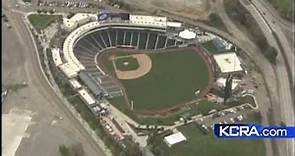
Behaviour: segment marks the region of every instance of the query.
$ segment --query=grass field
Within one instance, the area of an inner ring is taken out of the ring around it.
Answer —
[[[33,15],[29,15],[28,18],[31,23],[38,32],[39,32],[43,29],[44,29],[48,26],[53,22],[59,18],[59,16],[57,15],[43,15],[31,14]]]
[[[132,80],[121,80],[121,82],[126,89],[127,95],[130,101],[132,100],[134,105],[134,110],[138,111],[142,111],[157,110],[162,109],[169,108],[178,104],[185,103],[197,98],[195,93],[198,89],[202,90],[207,87],[208,83],[209,73],[207,66],[204,61],[199,55],[199,54],[192,49],[188,48],[183,49],[177,49],[169,50],[169,52],[155,53],[148,53],[152,61],[152,68],[150,72],[144,76],[140,78]],[[110,65],[106,65],[106,67],[110,67]]]
[[[282,17],[286,19],[291,21],[295,19],[292,18],[292,14],[294,10],[294,7],[292,10],[293,4],[292,6],[292,1],[290,0],[268,0],[279,13]]]
[[[184,134],[187,139],[187,141],[174,145],[170,148],[162,141],[164,136],[160,137],[153,137],[156,139],[151,141],[154,147],[154,151],[159,155],[180,156],[235,156],[265,156],[265,148],[262,140],[227,140],[217,139],[213,134],[213,132],[205,135],[196,124],[193,123],[191,124],[179,127],[178,130]],[[244,123],[259,123],[255,117],[248,118]]]
[[[128,71],[137,69],[139,66],[137,59],[131,56],[129,57],[124,57],[116,58],[114,61],[117,69],[121,71]],[[124,64],[127,63],[129,64]]]
[[[204,23],[209,25],[212,26],[213,26],[226,32],[228,32],[228,31],[222,20],[219,15],[215,13],[211,13],[209,16],[209,17],[208,21],[203,21]]]

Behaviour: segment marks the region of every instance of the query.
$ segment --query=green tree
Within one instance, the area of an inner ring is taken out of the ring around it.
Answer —
[[[60,145],[59,147],[59,151],[61,155],[62,156],[70,156],[70,152],[68,148],[64,145]]]
[[[278,54],[277,50],[273,47],[268,47],[265,53],[266,58],[272,63],[275,64],[276,62],[276,58]]]

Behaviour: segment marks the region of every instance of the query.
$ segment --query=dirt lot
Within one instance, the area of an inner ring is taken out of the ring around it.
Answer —
[[[49,99],[41,93],[45,91],[37,87],[39,86],[33,83],[37,80],[33,80],[34,75],[30,66],[32,60],[30,60],[30,52],[34,53],[34,49],[28,50],[25,47],[27,47],[24,40],[19,40],[20,38],[15,31],[14,27],[11,29],[7,29],[6,25],[2,24],[2,46],[2,85],[8,86],[8,94],[2,106],[2,116],[5,116],[6,123],[12,120],[16,122],[21,122],[21,125],[16,125],[7,124],[3,125],[3,132],[7,134],[7,137],[2,137],[2,142],[5,142],[5,147],[12,149],[6,152],[13,154],[15,151],[15,156],[48,156],[59,155],[58,147],[63,144],[67,146],[81,143],[85,154],[89,156],[94,155],[102,155],[91,147],[78,129],[71,123],[62,110],[55,104],[53,99]],[[19,128],[19,130],[11,131],[15,126]],[[25,82],[28,85],[20,85]]]
[[[215,4],[215,0],[160,0],[162,1],[156,0],[148,0],[150,1],[142,0],[125,0],[124,2],[128,3],[131,6],[135,8],[141,8],[144,10],[148,10],[153,13],[156,13],[157,11],[161,11],[174,13],[181,16],[185,16],[189,17],[193,19],[206,20],[208,16],[211,12],[214,12]]]

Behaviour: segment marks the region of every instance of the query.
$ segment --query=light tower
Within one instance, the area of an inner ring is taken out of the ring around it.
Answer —
[[[225,105],[227,101],[232,95],[232,84],[233,76],[230,74],[229,74],[226,80],[224,91],[224,103]]]

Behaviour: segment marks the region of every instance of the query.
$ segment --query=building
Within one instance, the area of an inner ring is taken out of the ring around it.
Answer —
[[[73,16],[74,17],[68,18],[63,18],[63,24],[66,29],[70,31],[76,28],[77,27],[79,26],[77,25],[83,24],[87,22],[92,20],[96,20],[97,17],[96,14],[79,13],[78,13]]]
[[[175,133],[171,135],[164,137],[164,142],[170,147],[173,145],[183,141],[186,141],[186,137],[180,132],[176,132],[178,133]]]
[[[218,87],[224,88],[226,84],[226,78],[221,77],[222,78],[218,78],[216,81]],[[237,87],[241,80],[237,79],[233,79],[232,84],[232,90],[233,90]]]
[[[62,65],[63,62],[62,61],[60,54],[60,49],[58,48],[54,48],[52,49],[51,50],[52,54],[52,58],[54,62],[55,65],[58,66]]]
[[[96,98],[100,99],[104,96],[106,92],[104,90],[90,75],[85,71],[80,71],[78,75],[80,79],[88,88],[95,96]]]
[[[167,17],[150,16],[144,15],[130,15],[129,17],[129,21],[131,24],[138,25],[150,26],[155,27],[166,28],[167,26]]]
[[[59,65],[59,67],[68,78],[73,78],[77,76],[77,71],[78,73],[79,69],[71,63],[67,62],[69,63],[66,63]]]
[[[182,23],[178,22],[172,22],[168,21],[167,23],[167,27],[181,28],[182,27]]]
[[[243,71],[243,68],[241,67],[241,63],[237,55],[233,52],[228,52],[230,53],[225,53],[213,55],[214,59],[218,66],[222,74],[223,73],[228,73],[239,72]]]
[[[72,87],[72,88],[76,90],[76,89],[80,89],[82,87],[80,83],[75,79],[70,79],[69,81]]]
[[[90,106],[95,104],[96,102],[94,98],[84,89],[82,89],[78,91],[79,94],[83,101],[87,103],[89,106],[90,104]]]

